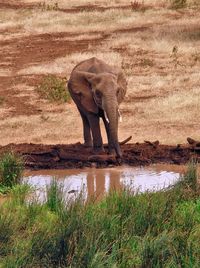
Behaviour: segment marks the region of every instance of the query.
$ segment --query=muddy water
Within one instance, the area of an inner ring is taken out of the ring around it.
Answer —
[[[36,190],[34,195],[41,201],[46,199],[46,190],[54,178],[55,178],[59,185],[61,185],[66,197],[76,197],[81,191],[84,192],[84,198],[94,197],[98,199],[111,189],[119,190],[127,186],[129,189],[141,192],[147,191],[157,191],[175,184],[179,180],[180,176],[184,171],[185,167],[181,166],[165,165],[154,165],[156,166],[138,168],[132,167],[124,167],[99,169],[66,170],[26,171],[24,175],[23,181],[33,186]]]

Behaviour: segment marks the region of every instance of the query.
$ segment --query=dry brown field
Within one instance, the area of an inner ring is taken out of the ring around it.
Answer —
[[[179,9],[172,8],[170,1],[164,0],[128,1],[124,0],[96,1],[81,0],[68,1],[60,0],[56,1],[46,0],[44,6],[43,1],[31,0],[18,1],[10,0],[6,1],[0,0],[0,145],[5,145],[9,143],[36,143],[49,144],[82,142],[82,123],[74,102],[61,104],[42,99],[35,89],[45,75],[52,74],[67,80],[73,67],[80,61],[93,56],[100,58],[111,64],[121,66],[126,74],[128,82],[128,89],[126,98],[121,107],[123,121],[119,126],[119,134],[120,140],[132,135],[132,142],[141,142],[145,140],[158,140],[162,143],[168,144],[185,143],[188,136],[200,140],[200,35],[200,1],[188,0],[186,7]],[[106,141],[105,132],[103,131],[104,140]]]

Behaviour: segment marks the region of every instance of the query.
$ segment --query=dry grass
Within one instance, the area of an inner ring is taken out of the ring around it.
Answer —
[[[110,6],[121,6],[130,5],[130,1],[126,0],[108,0],[110,1],[102,0],[95,0],[91,2],[90,0],[81,0],[81,3],[80,0],[67,1],[59,0],[51,1],[53,0],[46,0],[45,3],[51,5],[55,3],[55,2],[59,4],[57,5],[62,8],[66,8],[83,6],[98,5],[107,7]],[[164,0],[158,1],[160,0],[138,0],[138,2],[143,2],[146,4],[153,4],[166,3],[166,1]],[[20,1],[18,2],[33,3],[41,3],[41,1],[39,0],[26,0],[24,1]]]
[[[24,69],[22,69],[17,73],[20,74],[57,74],[64,75],[68,77],[69,77],[70,73],[75,65],[82,61],[94,56],[94,53],[90,52],[86,52],[88,53],[74,53],[61,58],[57,58],[57,59],[51,62],[44,64],[30,66]],[[121,66],[122,62],[122,58],[120,54],[116,52],[97,52],[96,51],[95,56],[103,60],[104,60],[110,64],[113,65]]]
[[[10,70],[9,69],[1,68],[0,69],[0,77],[3,76],[10,76],[11,74]]]
[[[123,6],[130,5],[130,2],[132,1],[126,0],[108,0],[110,1],[102,0],[96,0],[91,2],[90,0],[80,0],[67,1],[59,0],[45,0],[45,3],[51,5],[52,5],[55,3],[57,3],[60,8],[66,8],[83,6],[98,5],[107,7],[112,6]],[[170,0],[138,0],[137,2],[145,5],[160,6],[169,6],[171,5]],[[41,3],[41,0],[21,0],[18,2],[29,3]],[[187,0],[187,2],[189,5],[198,4],[198,0]]]
[[[0,29],[3,30],[15,27],[20,30],[20,32],[23,36],[27,35],[44,33],[55,32],[83,33],[96,31],[105,33],[105,31],[109,33],[110,32],[116,30],[122,29],[128,27],[141,26],[145,23],[158,23],[160,16],[169,14],[171,11],[164,9],[148,9],[145,13],[135,12],[130,8],[126,9],[110,9],[103,12],[99,11],[81,11],[77,13],[67,13],[59,11],[44,11],[37,9],[21,10],[8,10],[5,14],[4,10],[0,11],[0,20],[1,22]],[[162,23],[170,20],[168,18],[163,16],[162,19]]]
[[[65,104],[66,111],[62,113],[49,113],[47,112],[40,115],[24,116],[20,116],[12,118],[8,118],[0,121],[0,127],[1,145],[5,145],[11,142],[18,143],[28,142],[41,143],[47,144],[50,143],[68,143],[69,141],[76,142],[80,139],[81,129],[82,124],[77,112],[72,108],[73,104]]]
[[[0,11],[1,30],[9,30],[15,25],[17,31],[8,35],[1,34],[0,39],[20,41],[20,38],[26,35],[34,35],[40,33],[69,32],[75,34],[64,39],[80,42],[87,39],[93,40],[106,32],[108,36],[100,45],[89,45],[87,51],[80,53],[68,53],[66,47],[66,55],[58,58],[43,62],[37,62],[17,70],[17,76],[54,74],[68,78],[73,67],[80,61],[93,56],[100,58],[113,65],[121,66],[126,74],[129,82],[126,100],[121,106],[123,118],[123,122],[119,126],[119,135],[121,140],[132,134],[133,141],[154,140],[158,139],[164,143],[185,142],[187,135],[199,139],[200,124],[198,118],[200,107],[200,82],[199,78],[200,56],[200,35],[199,26],[200,22],[198,10],[188,8],[181,12],[165,8],[166,1],[148,1],[144,4],[152,4],[152,8],[147,10],[143,13],[125,9],[109,9],[104,12],[92,11],[85,11],[69,14],[58,11],[41,11],[37,9],[25,10],[12,10]],[[0,121],[0,136],[1,144],[12,142],[65,143],[82,141],[82,125],[80,117],[74,104],[54,105],[39,101],[37,94],[32,100],[31,105],[37,105],[42,110],[41,114],[26,116],[12,116]],[[104,6],[110,6],[130,4],[130,1],[95,1]],[[57,1],[59,6],[65,8],[80,5],[79,0],[67,4],[63,1]],[[1,76],[11,76],[10,69],[1,68],[0,72]],[[5,106],[0,108],[0,112],[9,115],[10,108]],[[23,94],[30,94],[26,90],[27,84],[19,93],[19,98]],[[135,27],[137,31],[115,31],[121,29],[130,29]],[[84,0],[81,5],[87,5],[90,1]],[[105,131],[103,131],[104,140],[106,141]],[[195,1],[187,1],[192,5]],[[137,30],[137,26],[142,28]]]
[[[66,13],[58,11],[42,11],[37,9],[35,10],[19,10],[15,11],[11,10],[5,13],[5,15],[3,11],[0,12],[1,26],[2,30],[8,29],[12,27],[16,27],[20,28],[21,34],[24,35],[37,34],[51,32],[60,32],[81,33],[95,31],[100,31],[104,32],[106,27],[108,32],[117,29],[128,26],[136,20],[134,12],[131,10],[121,10],[123,9],[115,10],[113,9],[102,12],[95,11],[89,12],[84,11],[77,13]],[[106,26],[109,25],[109,28]]]

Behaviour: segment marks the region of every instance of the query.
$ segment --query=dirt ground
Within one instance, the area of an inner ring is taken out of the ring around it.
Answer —
[[[45,6],[39,1],[6,1],[0,0],[0,145],[27,143],[44,144],[66,144],[82,142],[82,122],[74,104],[70,103],[63,104],[50,102],[41,98],[36,91],[35,88],[46,74],[53,74],[68,79],[72,68],[81,60],[94,56],[98,57],[108,62],[122,67],[127,77],[128,83],[128,90],[126,98],[121,107],[123,121],[119,126],[119,137],[121,141],[131,135],[134,143],[146,140],[159,140],[161,144],[168,144],[173,145],[186,143],[186,137],[191,136],[196,139],[200,139],[200,124],[199,120],[200,102],[200,78],[199,74],[200,62],[200,20],[199,15],[200,7],[196,1],[188,1],[188,7],[181,9],[173,9],[164,1],[137,1],[138,5],[134,5],[129,1],[96,1],[92,4],[86,0],[68,4],[64,1],[47,1]],[[124,145],[124,150],[132,151],[129,145]],[[102,130],[103,138],[106,143],[106,131]],[[125,153],[125,160],[129,155]]]
[[[141,165],[148,165],[156,163],[181,164],[187,164],[191,159],[200,162],[200,146],[196,150],[188,145],[181,146],[157,145],[147,143],[127,144],[122,146],[123,158],[119,160],[114,156],[107,154],[107,148],[105,148],[105,153],[98,155],[91,154],[91,149],[85,148],[79,143],[76,144],[66,145],[62,144],[52,145],[26,144],[9,144],[9,145],[0,147],[0,155],[10,150],[22,156],[25,162],[25,167],[31,169],[53,169],[72,168],[95,167],[104,167],[121,165],[123,164],[136,166]]]

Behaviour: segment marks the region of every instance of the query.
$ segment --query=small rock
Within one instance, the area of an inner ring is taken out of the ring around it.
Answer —
[[[91,165],[92,168],[96,168],[97,166],[98,165],[94,162],[92,162]]]
[[[69,194],[76,193],[79,191],[77,190],[71,189],[73,190],[68,191]]]
[[[113,164],[109,164],[108,167],[111,168],[115,167]]]

